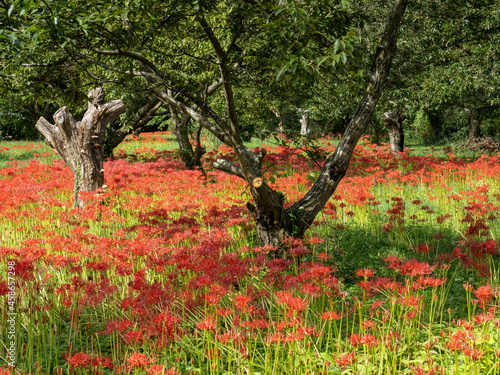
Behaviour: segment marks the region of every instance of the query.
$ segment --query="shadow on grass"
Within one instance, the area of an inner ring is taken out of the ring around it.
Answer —
[[[457,258],[451,261],[446,260],[442,257],[450,254],[462,238],[459,234],[451,229],[439,228],[423,223],[419,225],[409,225],[397,232],[384,232],[383,226],[373,226],[368,229],[364,226],[352,224],[342,229],[335,226],[322,226],[322,237],[328,240],[322,245],[324,249],[319,248],[316,252],[325,251],[331,256],[329,261],[337,270],[335,274],[343,283],[346,291],[354,291],[358,296],[361,289],[358,284],[363,278],[355,276],[358,269],[369,268],[376,272],[374,277],[387,277],[391,279],[404,280],[398,271],[388,268],[388,263],[383,260],[390,256],[396,256],[400,259],[405,260],[415,259],[421,262],[426,262],[430,265],[440,264],[450,264],[446,274],[448,292],[445,304],[445,312],[449,309],[452,317],[463,317],[467,315],[466,304],[466,295],[463,285],[467,283],[474,284],[480,279],[475,269],[466,268]],[[425,244],[430,248],[429,253],[418,252],[418,246]],[[436,297],[428,289],[426,301]],[[447,320],[448,316],[442,318]]]

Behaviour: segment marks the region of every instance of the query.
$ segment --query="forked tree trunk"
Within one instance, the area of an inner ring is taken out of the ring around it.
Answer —
[[[224,159],[218,159],[214,164],[215,168],[240,177],[248,182],[254,203],[247,203],[248,208],[256,214],[257,234],[258,240],[265,245],[278,246],[282,244],[285,234],[300,236],[307,230],[328,201],[345,174],[356,145],[372,118],[377,103],[381,95],[396,49],[398,28],[405,10],[408,0],[395,0],[393,8],[388,19],[382,39],[377,48],[371,69],[367,72],[369,77],[366,92],[359,104],[336,150],[326,161],[321,173],[312,187],[301,200],[285,210],[283,195],[270,187],[262,178],[262,163],[266,153],[265,149],[261,149],[257,155],[242,143],[231,82],[228,55],[201,11],[196,14],[196,19],[211,42],[217,57],[221,76],[221,83],[224,90],[225,108],[228,116],[224,119],[216,113],[205,103],[200,102],[196,107],[189,107],[176,99],[170,92],[154,89],[155,95],[201,124],[223,142],[232,147],[239,164],[238,166]],[[202,113],[208,115],[213,121],[208,120]],[[196,109],[199,104],[201,113]]]
[[[50,124],[44,117],[40,117],[36,124],[37,129],[41,132],[50,146],[55,149],[70,168],[74,175],[74,193],[75,207],[84,205],[79,196],[79,191],[92,192],[103,186],[104,182],[103,155],[107,125],[116,117],[126,111],[122,100],[115,100],[111,102],[106,102],[104,89],[98,88],[89,92],[88,97],[95,99],[88,104],[88,108],[81,121],[75,121],[66,106],[61,108],[53,116],[55,125]]]
[[[360,101],[354,114],[336,150],[327,160],[319,176],[312,187],[303,198],[285,210],[280,195],[263,182],[258,187],[250,183],[253,198],[256,204],[252,208],[256,215],[258,239],[264,244],[275,246],[282,243],[284,233],[294,236],[302,236],[331,197],[347,170],[355,147],[372,118],[377,103],[382,93],[393,58],[396,52],[397,32],[407,4],[407,0],[396,0],[388,21],[381,41],[378,46],[372,67],[369,73],[370,79],[364,96]],[[256,168],[256,163],[261,165],[263,156],[248,155],[243,162],[237,152],[241,165],[246,164]]]
[[[403,152],[404,146],[404,136],[402,124],[407,117],[394,111],[384,113],[385,117],[384,121],[384,125],[388,132],[390,140],[391,152],[396,154]]]

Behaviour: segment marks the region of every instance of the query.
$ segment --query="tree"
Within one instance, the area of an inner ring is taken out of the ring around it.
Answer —
[[[399,153],[403,152],[404,146],[404,136],[402,123],[406,120],[406,116],[395,111],[391,112],[384,112],[384,125],[388,131],[390,139],[391,153]]]
[[[278,247],[286,234],[300,236],[307,230],[333,193],[346,172],[354,149],[371,118],[383,90],[396,49],[397,33],[408,0],[396,0],[389,14],[381,40],[374,54],[372,67],[366,71],[366,90],[335,152],[327,159],[319,176],[309,192],[299,201],[285,210],[282,194],[272,189],[264,180],[262,164],[266,154],[265,148],[256,153],[243,145],[235,92],[239,90],[241,81],[256,72],[255,66],[269,66],[279,81],[303,87],[327,70],[340,74],[354,64],[359,48],[359,15],[350,8],[347,2],[334,3],[324,0],[305,0],[301,2],[245,0],[228,3],[212,1],[115,1],[109,8],[97,0],[84,2],[53,0],[38,8],[30,28],[41,33],[36,42],[38,46],[45,44],[56,45],[70,57],[107,71],[110,77],[127,77],[147,83],[151,91],[170,108],[178,112],[180,122],[186,115],[215,135],[218,139],[232,148],[238,164],[220,159],[213,166],[248,181],[253,201],[246,206],[256,215],[257,236],[262,243]],[[209,95],[213,86],[221,87],[215,96]],[[24,12],[30,12],[29,1],[24,3]]]
[[[83,202],[79,196],[79,192],[92,192],[103,186],[104,182],[103,156],[107,125],[116,117],[125,112],[122,100],[116,100],[109,102],[105,102],[105,91],[100,87],[89,92],[88,96],[94,100],[88,103],[88,108],[81,121],[76,121],[65,106],[61,108],[53,115],[55,125],[50,124],[44,117],[40,117],[36,125],[37,129],[42,133],[48,143],[62,158],[74,173],[74,198],[75,206],[82,206]]]
[[[500,36],[500,2],[492,0],[479,0],[475,1],[461,0],[419,0],[412,3],[409,15],[411,19],[401,30],[401,50],[395,61],[395,70],[386,92],[386,103],[391,109],[402,108],[413,117],[421,110],[434,115],[439,115],[438,122],[443,123],[449,122],[446,116],[450,108],[459,108],[466,113],[469,119],[465,133],[476,138],[480,133],[480,125],[483,120],[497,115],[500,107],[500,74],[499,58],[500,50],[498,41]],[[456,124],[451,124],[450,128],[456,129]]]

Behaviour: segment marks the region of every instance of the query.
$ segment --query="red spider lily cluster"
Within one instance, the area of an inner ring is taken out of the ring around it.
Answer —
[[[325,373],[350,369],[354,373],[448,374],[474,370],[500,374],[498,258],[499,253],[500,165],[498,155],[467,162],[450,155],[444,160],[434,156],[391,155],[386,147],[369,144],[358,146],[347,175],[305,239],[286,239],[285,245],[291,255],[286,259],[272,258],[273,248],[255,245],[253,220],[244,205],[251,198],[242,180],[208,168],[210,161],[220,157],[232,159],[229,149],[222,147],[206,153],[206,173],[185,170],[175,152],[148,147],[151,142],[166,142],[162,134],[151,134],[126,142],[140,144],[134,153],[116,153],[118,159],[105,162],[107,189],[82,195],[87,204],[81,209],[72,208],[73,175],[61,160],[45,165],[36,158],[26,163],[14,162],[0,172],[0,263],[15,262],[18,361],[15,369],[1,368],[0,373],[72,374]],[[266,159],[264,180],[285,195],[287,206],[302,196],[312,184],[311,175],[320,170],[303,152],[284,145],[271,148]],[[387,254],[378,258],[380,266],[363,266],[343,275],[342,235],[355,225],[369,225],[389,242],[408,241],[406,255]],[[7,319],[8,278],[0,275],[1,321]],[[456,304],[446,299],[458,281],[461,294]],[[433,228],[423,241],[411,235],[422,228]],[[0,359],[5,357],[6,329],[2,325]],[[325,152],[334,150],[332,140],[324,139]]]

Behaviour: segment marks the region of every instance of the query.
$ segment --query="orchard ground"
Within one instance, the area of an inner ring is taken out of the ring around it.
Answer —
[[[232,159],[228,148],[216,144],[203,157],[207,174],[183,169],[172,137],[166,133],[153,133],[127,139],[115,152],[115,160],[105,162],[107,188],[97,193],[84,194],[88,202],[83,209],[72,208],[73,184],[71,171],[47,146],[37,143],[0,143],[0,202],[0,303],[0,374],[473,374],[500,374],[499,251],[500,155],[457,158],[448,148],[391,155],[387,145],[377,146],[364,141],[357,147],[348,174],[303,240],[288,239],[290,259],[272,259],[272,250],[255,243],[253,219],[244,206],[251,197],[243,180],[211,169],[211,162],[218,157]],[[333,152],[337,139],[322,139],[323,150],[289,148],[285,139],[278,145],[267,142],[265,182],[285,194],[287,205],[304,195],[320,170],[309,156]],[[15,346],[15,368],[9,368],[11,344]],[[5,324],[14,306],[15,326]]]

